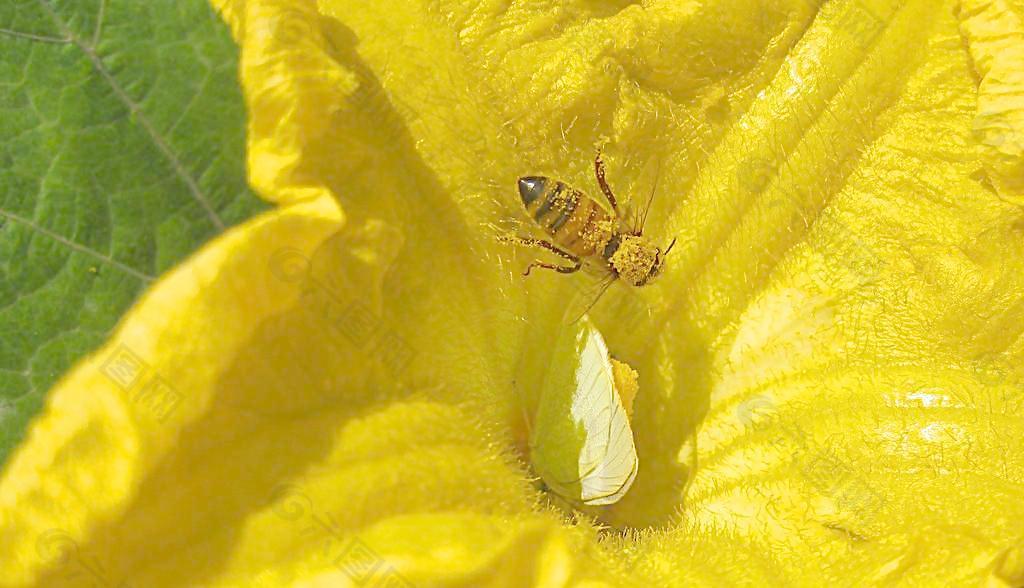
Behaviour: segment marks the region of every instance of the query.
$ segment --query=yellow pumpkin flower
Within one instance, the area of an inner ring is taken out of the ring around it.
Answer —
[[[1024,407],[1020,366],[1024,339],[1024,3],[1020,0],[768,0],[531,2],[288,0],[216,0],[241,49],[241,79],[248,101],[250,183],[278,207],[217,239],[151,287],[107,344],[61,380],[0,479],[0,586],[558,586],[895,585],[1019,586],[1024,584]],[[536,488],[522,444],[545,354],[585,276],[519,275],[533,252],[515,251],[494,236],[520,229],[515,177],[544,172],[596,194],[590,167],[597,142],[604,142],[610,183],[635,210],[659,182],[645,232],[659,243],[679,239],[661,277],[643,288],[615,285],[590,313],[614,355],[640,374],[632,421],[641,468],[621,502],[569,517]]]

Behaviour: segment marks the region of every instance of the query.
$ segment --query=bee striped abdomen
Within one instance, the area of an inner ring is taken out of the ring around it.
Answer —
[[[527,212],[552,238],[553,242],[576,256],[584,257],[600,253],[604,245],[611,236],[610,228],[612,224],[610,215],[588,196],[562,182],[545,177],[534,176],[521,178],[519,182],[519,189],[522,200]]]

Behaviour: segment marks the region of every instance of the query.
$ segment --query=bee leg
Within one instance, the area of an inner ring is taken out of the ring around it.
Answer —
[[[542,247],[563,258],[574,264],[571,266],[561,266],[537,261],[533,262],[528,266],[523,275],[527,277],[533,267],[539,267],[556,271],[560,273],[573,273],[581,269],[582,263],[580,258],[559,248],[550,242],[545,240],[533,238],[521,237],[503,237],[502,241],[514,242],[521,245]]]
[[[528,276],[533,267],[539,267],[556,271],[560,273],[573,273],[581,269],[582,265],[581,261],[577,260],[573,266],[560,266],[553,264],[546,263],[538,261],[532,262],[523,273],[524,276]]]
[[[599,186],[611,205],[614,212],[619,215],[616,199],[605,178],[605,167],[601,155],[601,149],[598,148],[595,158],[594,165],[595,173]]]

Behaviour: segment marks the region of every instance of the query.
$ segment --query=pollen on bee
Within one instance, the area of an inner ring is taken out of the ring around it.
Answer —
[[[643,284],[656,260],[655,252],[639,238],[632,236],[624,236],[618,248],[609,260],[611,264],[623,279],[632,284]]]
[[[610,218],[605,220],[597,222],[595,230],[585,230],[582,235],[582,238],[586,247],[592,249],[597,249],[604,246],[610,237],[614,234],[616,227],[615,220]]]

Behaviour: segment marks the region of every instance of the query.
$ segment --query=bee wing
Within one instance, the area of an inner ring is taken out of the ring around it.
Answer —
[[[602,263],[592,260],[587,260],[584,264],[585,272],[574,277],[573,284],[573,292],[567,306],[566,321],[573,323],[578,321],[595,307],[606,292],[616,281],[616,276]]]
[[[585,316],[579,323],[565,327],[553,350],[551,366],[545,378],[531,441],[531,459],[538,474],[553,491],[567,499],[589,505],[606,505],[616,503],[631,486],[639,467],[630,424],[615,384],[609,353],[600,333]]]

